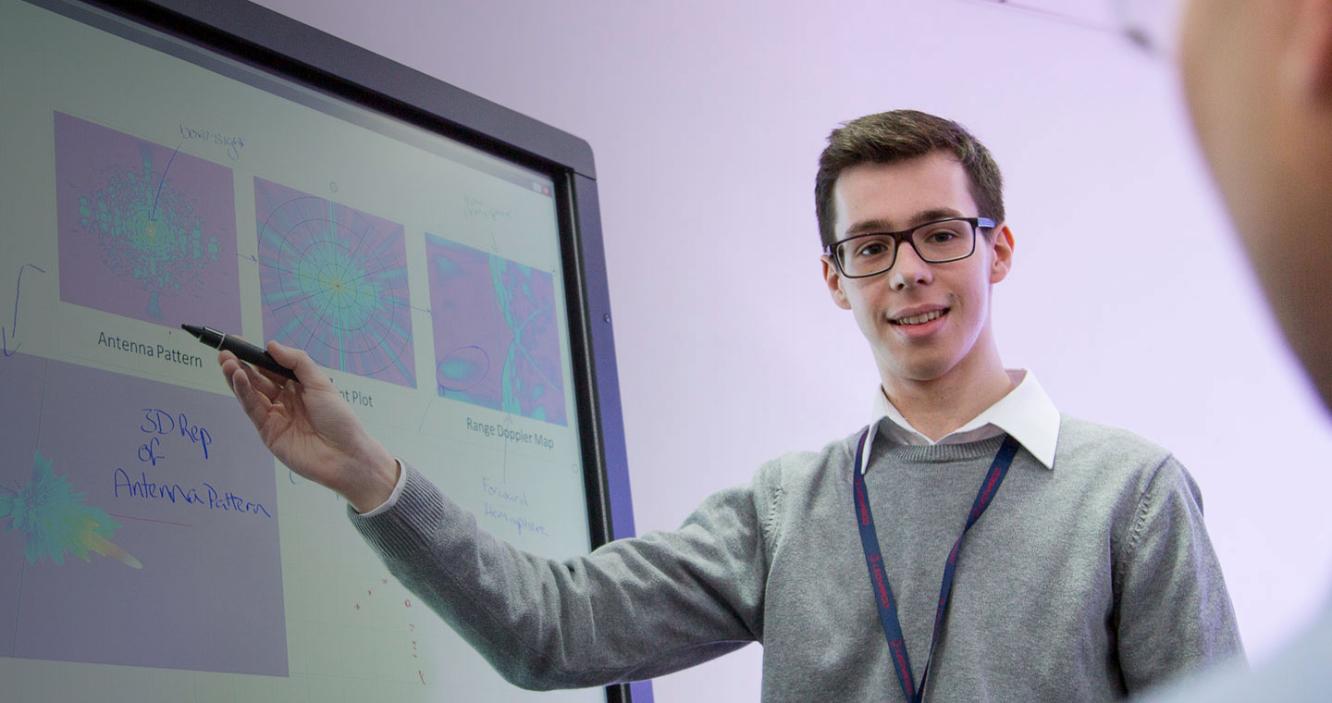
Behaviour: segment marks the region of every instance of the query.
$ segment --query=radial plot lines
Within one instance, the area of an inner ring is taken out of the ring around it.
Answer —
[[[403,226],[363,212],[262,179],[255,179],[261,289],[265,336],[307,350],[316,361],[325,366],[414,388],[415,375]]]

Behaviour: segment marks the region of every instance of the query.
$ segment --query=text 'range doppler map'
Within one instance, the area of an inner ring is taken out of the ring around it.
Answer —
[[[202,319],[225,329],[239,329],[241,320],[232,173],[227,167],[58,112],[54,116],[61,300],[107,312],[174,327],[184,320]]]
[[[0,656],[7,657],[280,676],[289,675],[274,463],[231,398],[18,353],[0,361],[0,414],[8,420],[0,426]]]
[[[416,387],[404,235],[402,225],[256,177],[255,191],[264,336],[307,351],[322,366],[411,387]]]
[[[526,417],[566,426],[565,399],[552,274],[427,233],[426,244],[436,359],[436,379],[438,395]]]

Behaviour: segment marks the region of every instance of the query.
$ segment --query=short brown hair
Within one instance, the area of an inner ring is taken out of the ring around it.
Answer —
[[[972,195],[979,209],[979,215],[1000,222],[1004,220],[1001,174],[988,149],[963,127],[955,122],[915,110],[895,110],[857,118],[833,130],[828,137],[828,145],[820,156],[815,188],[816,210],[821,239],[824,245],[830,247],[837,241],[834,227],[836,216],[833,192],[836,180],[845,169],[864,163],[886,164],[920,157],[937,150],[945,151],[959,160],[969,177]]]

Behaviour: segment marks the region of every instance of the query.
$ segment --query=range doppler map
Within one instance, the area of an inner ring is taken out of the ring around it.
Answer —
[[[55,111],[54,116],[61,300],[174,328],[182,320],[210,320],[208,324],[226,329],[239,329],[241,318],[232,171],[215,163]]]
[[[415,374],[403,225],[260,178],[255,178],[255,195],[259,242],[260,283],[265,337],[304,349],[322,366],[415,388]]]
[[[427,233],[426,243],[436,358],[436,381],[439,396],[561,425],[567,422],[552,274]]]

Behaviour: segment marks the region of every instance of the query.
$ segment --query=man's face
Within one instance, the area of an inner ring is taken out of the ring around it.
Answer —
[[[888,272],[865,278],[850,279],[840,276],[830,260],[824,259],[824,273],[835,303],[851,311],[870,344],[882,375],[903,380],[930,382],[967,365],[976,350],[989,343],[990,287],[1006,275],[1011,257],[1011,236],[1003,225],[991,238],[977,235],[975,253],[966,259],[942,264],[925,264],[908,243],[899,245],[896,261]],[[941,151],[893,164],[862,164],[843,171],[834,187],[837,239],[877,231],[900,231],[929,221],[950,217],[981,217],[969,188],[968,176],[959,162]]]
[[[1332,87],[1329,83],[1332,9],[1321,0],[1194,0],[1185,12],[1180,51],[1186,95],[1200,144],[1253,265],[1287,337],[1328,406],[1332,408],[1332,218]]]

